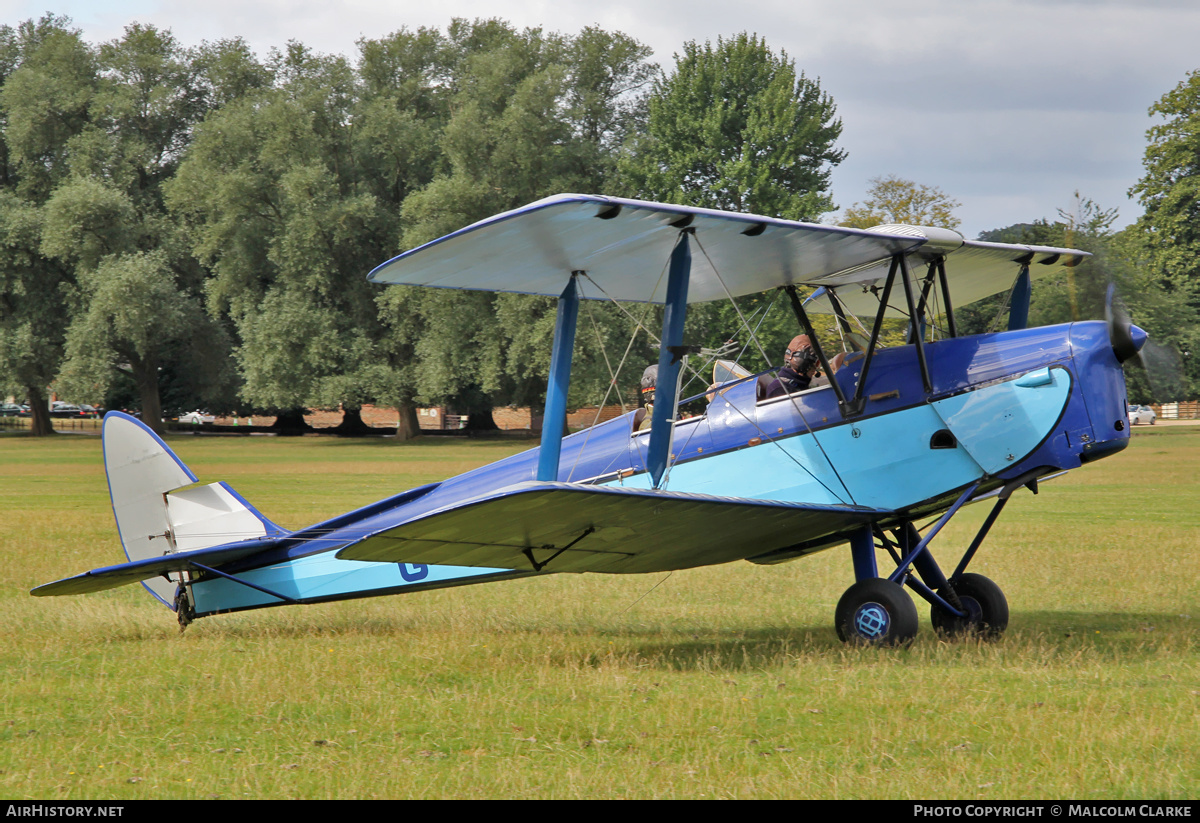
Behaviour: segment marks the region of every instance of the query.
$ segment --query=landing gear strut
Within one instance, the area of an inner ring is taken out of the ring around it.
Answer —
[[[928,548],[930,541],[979,488],[978,482],[965,490],[923,538],[910,520],[893,529],[891,539],[880,527],[865,527],[851,538],[851,550],[857,582],[844,593],[835,611],[835,625],[839,638],[848,643],[885,646],[908,645],[917,634],[917,608],[904,590],[905,585],[931,604],[931,623],[940,636],[950,638],[972,636],[987,640],[1000,639],[1010,619],[1007,601],[999,586],[985,576],[964,571],[1013,492],[1024,485],[1037,494],[1037,479],[1046,470],[1034,470],[1005,484],[994,507],[950,577],[945,576]],[[888,550],[897,568],[885,578],[878,575],[875,553],[877,547]]]

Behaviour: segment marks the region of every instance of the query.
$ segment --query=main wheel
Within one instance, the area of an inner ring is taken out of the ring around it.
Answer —
[[[838,635],[843,641],[854,644],[887,646],[908,644],[917,635],[918,617],[914,603],[901,586],[881,577],[855,582],[841,597],[835,611],[835,623]]]
[[[1005,632],[1009,619],[1009,608],[1005,597],[998,585],[985,576],[965,572],[953,586],[967,614],[965,618],[954,615],[935,605],[931,608],[931,621],[935,629],[944,636],[953,637],[975,635],[987,640],[996,640]]]

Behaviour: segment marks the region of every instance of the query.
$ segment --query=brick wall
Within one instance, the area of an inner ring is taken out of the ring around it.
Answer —
[[[596,422],[604,422],[620,416],[622,412],[620,405],[605,407],[597,421],[596,416],[596,407],[583,407],[568,413],[567,417],[568,427],[572,429],[579,429],[589,427]],[[513,408],[507,407],[498,407],[493,409],[493,418],[497,426],[502,429],[527,429],[531,427],[531,413],[528,407]]]
[[[531,428],[530,408],[495,407],[492,412],[495,423],[501,430],[519,430]],[[622,415],[620,405],[605,406],[598,421],[596,421],[596,407],[584,407],[568,413],[568,426],[572,429],[588,428],[595,422],[604,422]],[[377,427],[393,427],[397,425],[398,413],[394,408],[364,405],[360,414],[367,425]],[[440,429],[447,416],[446,407],[432,407],[418,410],[418,421],[422,429]],[[337,426],[342,421],[342,413],[338,411],[314,411],[305,415],[306,421],[315,428],[325,428]],[[252,419],[254,424],[268,426],[274,422],[274,418],[260,415]],[[218,418],[217,423],[221,425],[233,425],[233,418]],[[249,424],[249,418],[240,418],[239,423]]]

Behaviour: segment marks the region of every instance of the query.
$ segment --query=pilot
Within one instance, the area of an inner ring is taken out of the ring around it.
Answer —
[[[765,394],[765,398],[782,396],[809,388],[814,376],[819,368],[818,358],[807,335],[802,334],[795,337],[785,351],[784,367],[779,370],[776,378],[768,384]]]
[[[646,411],[638,427],[638,431],[650,428],[654,402],[658,365],[654,364],[647,367],[644,371],[640,383],[640,389],[641,393],[639,401]]]

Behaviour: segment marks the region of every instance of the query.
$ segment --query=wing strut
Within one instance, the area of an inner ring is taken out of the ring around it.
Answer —
[[[793,311],[809,338],[810,343],[819,360],[823,374],[830,376],[829,385],[833,388],[844,417],[848,414],[846,398],[842,388],[837,380],[832,379],[833,371],[820,343],[809,318],[797,294],[795,286],[789,285],[784,288],[790,299]],[[831,301],[837,309],[838,305],[835,298],[831,294]],[[841,322],[845,322],[843,317]]]
[[[1022,264],[1012,291],[1010,302],[1010,314],[1008,327],[1009,331],[1027,328],[1031,294],[1031,287],[1029,266],[1027,262]]]
[[[917,315],[919,319],[919,332],[916,327],[909,333],[914,339],[909,342],[914,342],[917,335],[923,341],[926,333],[926,311],[929,300],[929,296],[934,284],[936,276],[936,262],[931,261],[927,268],[927,273],[922,282],[920,299],[917,305]],[[935,313],[931,312],[930,323],[936,330],[937,327],[933,317]]]
[[[557,482],[562,440],[565,434],[567,403],[574,340],[577,322],[579,301],[577,287],[577,276],[582,272],[574,271],[559,298],[539,453],[537,480],[547,482]]]
[[[867,383],[867,375],[877,349],[881,327],[895,281],[898,273],[904,290],[910,325],[910,334],[914,341],[925,393],[931,393],[931,381],[920,332],[918,310],[904,253],[893,255],[870,337],[866,354],[853,398],[847,401],[842,399],[842,394],[838,392],[840,407],[844,418],[862,413],[864,406],[863,392]],[[803,310],[799,309],[798,313],[810,337],[816,339],[803,315]],[[800,304],[797,298],[792,294],[794,308]],[[870,290],[878,295],[876,287],[872,286]],[[832,385],[837,386],[836,381],[831,380]],[[944,269],[938,269],[944,276]]]
[[[691,264],[689,236],[695,229],[682,228],[670,258],[667,288],[654,403],[647,463],[655,490],[659,487],[669,461],[671,442],[677,409],[679,374],[682,358],[682,342]]]
[[[957,331],[947,279],[944,256],[937,259],[937,269],[940,287],[943,297],[945,308],[948,332],[950,337],[957,337]]]
[[[933,390],[928,366],[924,351],[923,336],[921,329],[921,317],[915,301],[912,280],[904,255],[895,255],[899,260],[900,273],[906,301],[909,312],[911,333],[914,342],[923,383],[924,390],[927,395]]]
[[[843,406],[843,417],[861,414],[865,405],[863,394],[867,381],[867,376],[875,354],[882,324],[897,271],[903,255],[897,253],[892,258],[873,326],[869,338],[867,350],[856,386],[854,397]],[[877,287],[873,284],[870,290],[878,295]]]

